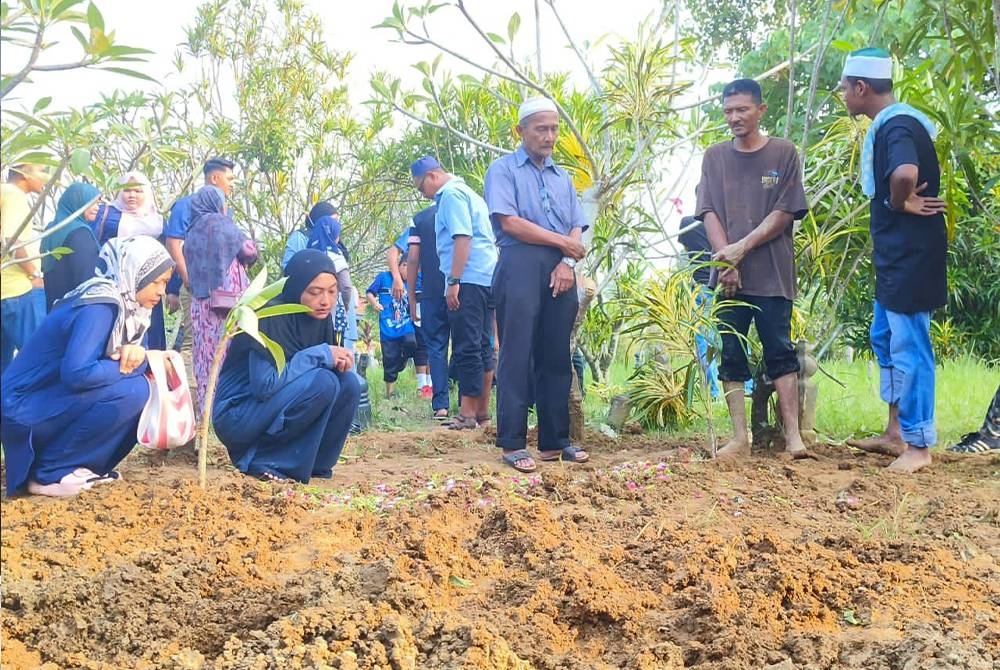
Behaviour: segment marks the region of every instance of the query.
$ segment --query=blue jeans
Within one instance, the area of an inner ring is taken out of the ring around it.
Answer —
[[[46,315],[45,293],[43,288],[33,288],[27,293],[0,301],[0,375],[4,371],[13,358],[14,351],[22,349],[41,324]]]
[[[420,304],[421,328],[426,348],[433,390],[432,408],[435,412],[443,409],[448,410],[450,406],[449,395],[449,377],[448,348],[451,331],[447,307],[444,296],[428,297],[425,292]]]
[[[889,404],[898,406],[902,438],[909,445],[920,448],[932,446],[936,441],[934,420],[935,380],[935,361],[930,338],[931,312],[920,312],[908,314],[887,310],[875,300],[873,321],[870,331],[871,344],[880,368],[880,393],[882,400]]]
[[[705,328],[698,331],[695,336],[695,340],[698,360],[702,369],[705,374],[709,384],[710,393],[712,398],[719,398],[720,392],[718,374],[718,353],[720,349],[718,334],[714,329]],[[696,295],[696,305],[702,312],[707,312],[711,305],[714,295],[712,290],[706,286],[698,284]],[[709,359],[709,347],[716,349],[716,355]]]

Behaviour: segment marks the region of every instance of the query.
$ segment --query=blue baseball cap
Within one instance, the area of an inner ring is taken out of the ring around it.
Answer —
[[[423,156],[410,165],[411,176],[415,178],[421,178],[429,172],[433,170],[443,169],[438,160],[432,156]]]

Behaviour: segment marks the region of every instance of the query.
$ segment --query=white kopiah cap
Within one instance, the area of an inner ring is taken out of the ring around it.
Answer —
[[[536,113],[543,112],[558,112],[557,108],[554,102],[548,98],[539,96],[527,99],[520,106],[518,112],[518,123],[520,123],[526,118]]]
[[[876,48],[866,48],[852,52],[846,60],[843,71],[843,76],[857,77],[871,79],[892,79],[892,58],[886,51]]]

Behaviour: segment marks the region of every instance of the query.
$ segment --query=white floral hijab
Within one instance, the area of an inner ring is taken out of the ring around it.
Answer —
[[[151,309],[142,307],[137,301],[136,294],[166,271],[174,267],[174,263],[164,247],[154,238],[142,235],[128,238],[119,237],[108,240],[101,249],[97,275],[82,284],[63,298],[59,303],[69,303],[75,300],[82,304],[106,303],[116,305],[118,309],[114,325],[110,334],[105,353],[109,356],[125,344],[135,344],[140,342],[143,335],[150,325]]]

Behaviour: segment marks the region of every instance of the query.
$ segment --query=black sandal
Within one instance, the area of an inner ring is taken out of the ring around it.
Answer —
[[[442,426],[450,430],[470,430],[478,428],[478,424],[475,417],[468,417],[460,414],[453,417],[447,422],[443,423]]]

